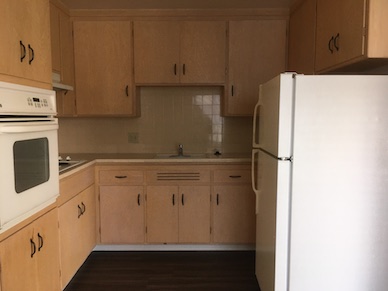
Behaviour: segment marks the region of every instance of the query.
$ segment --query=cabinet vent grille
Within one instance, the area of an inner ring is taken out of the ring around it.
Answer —
[[[198,172],[158,172],[157,175],[157,180],[160,181],[196,181],[200,180],[200,173]]]

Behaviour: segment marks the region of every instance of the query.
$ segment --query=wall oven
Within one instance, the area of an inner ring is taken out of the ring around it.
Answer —
[[[54,202],[59,193],[58,154],[58,121],[55,117],[56,113],[55,91],[0,82],[0,232],[10,227]]]

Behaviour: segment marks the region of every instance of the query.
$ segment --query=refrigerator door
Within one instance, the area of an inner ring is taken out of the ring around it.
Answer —
[[[387,193],[388,185],[388,76],[324,76],[314,77],[302,76],[296,78],[296,92],[294,138],[294,159],[292,173],[292,209],[290,247],[290,291],[341,291],[345,290],[360,291],[368,290],[385,291],[388,285],[388,197]]]
[[[264,84],[260,85],[259,96],[259,100],[255,108],[253,123],[253,148],[260,148],[277,157],[291,157],[291,151],[292,124],[293,108],[294,74],[288,73],[280,75],[277,77]]]
[[[286,291],[288,280],[288,251],[289,229],[289,214],[291,162],[287,161],[279,161],[275,158],[260,150],[258,155],[258,174],[259,172],[258,187],[259,201],[258,205],[256,239],[256,274],[260,287],[262,291]]]

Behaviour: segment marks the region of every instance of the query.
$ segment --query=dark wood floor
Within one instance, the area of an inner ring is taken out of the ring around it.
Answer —
[[[217,252],[100,252],[92,253],[64,291],[105,291],[110,290],[114,291],[143,290],[236,290],[242,291],[260,290],[254,272],[254,252],[249,251]]]

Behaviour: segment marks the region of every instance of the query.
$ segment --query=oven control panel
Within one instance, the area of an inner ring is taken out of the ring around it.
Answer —
[[[20,85],[0,82],[0,115],[44,115],[51,116],[56,115],[56,102],[55,91]]]

